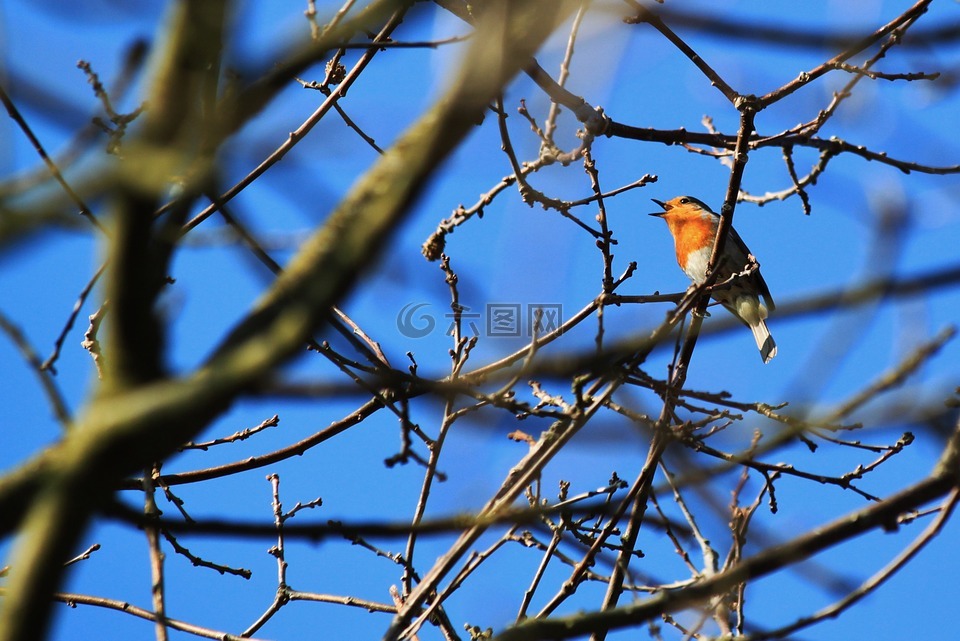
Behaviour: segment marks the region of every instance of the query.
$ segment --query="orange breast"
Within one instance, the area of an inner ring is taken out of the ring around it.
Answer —
[[[687,259],[690,254],[706,247],[712,247],[716,234],[716,226],[711,219],[700,216],[668,216],[664,216],[674,238],[677,260],[682,270],[687,271]]]

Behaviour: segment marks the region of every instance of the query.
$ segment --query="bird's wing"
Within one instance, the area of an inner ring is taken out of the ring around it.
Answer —
[[[763,298],[769,311],[775,310],[775,304],[773,300],[768,287],[758,267],[751,276],[758,292]],[[745,265],[747,256],[751,253],[745,243],[733,227],[730,227],[727,242],[732,242],[735,246],[743,255],[744,266]]]

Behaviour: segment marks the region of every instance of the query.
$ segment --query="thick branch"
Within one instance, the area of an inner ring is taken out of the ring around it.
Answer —
[[[312,238],[247,319],[232,332],[206,366],[185,379],[163,381],[115,394],[108,402],[95,403],[67,438],[24,465],[40,489],[27,514],[25,534],[15,552],[19,561],[11,574],[10,594],[0,615],[0,638],[4,641],[40,639],[45,630],[37,621],[48,621],[49,599],[62,575],[61,563],[82,531],[93,509],[123,477],[173,453],[178,445],[192,438],[230,402],[299,350],[311,332],[324,322],[331,307],[379,251],[434,171],[477,123],[493,97],[498,94],[551,31],[565,4],[546,20],[541,5],[533,2],[492,4],[485,13],[459,75],[451,89],[384,154],[332,214],[323,228]],[[8,531],[25,515],[4,513],[3,530]],[[13,478],[0,479],[0,496],[11,489],[7,481],[24,481],[16,471]]]

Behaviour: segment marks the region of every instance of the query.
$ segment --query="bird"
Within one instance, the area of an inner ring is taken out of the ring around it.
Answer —
[[[759,271],[759,264],[747,274],[741,274],[751,261],[756,263],[750,251],[735,229],[731,227],[727,236],[722,256],[717,265],[717,285],[711,292],[711,296],[751,329],[763,362],[768,363],[777,353],[777,346],[769,331],[765,322],[769,312],[776,308],[767,285]],[[651,199],[665,211],[649,214],[665,221],[674,240],[677,261],[680,267],[695,284],[702,284],[706,279],[707,266],[712,253],[721,217],[700,200],[691,196],[678,196],[666,202]]]

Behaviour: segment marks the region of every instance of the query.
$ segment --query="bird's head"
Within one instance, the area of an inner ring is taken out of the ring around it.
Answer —
[[[678,196],[665,202],[655,199],[651,199],[664,210],[660,212],[651,213],[650,216],[661,217],[701,216],[704,214],[716,215],[709,207],[697,198],[690,196]]]

